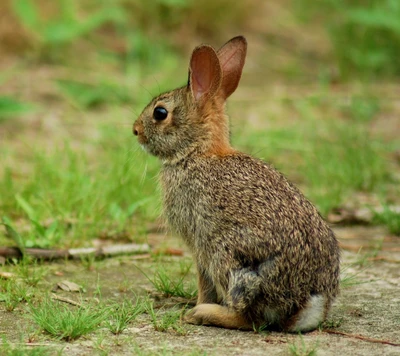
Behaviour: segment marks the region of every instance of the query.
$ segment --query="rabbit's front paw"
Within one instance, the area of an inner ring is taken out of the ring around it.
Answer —
[[[209,320],[210,313],[210,309],[212,309],[213,304],[200,304],[195,307],[187,312],[184,317],[184,321],[190,324],[201,325],[207,324],[207,320]],[[217,305],[215,304],[215,306],[219,306]]]

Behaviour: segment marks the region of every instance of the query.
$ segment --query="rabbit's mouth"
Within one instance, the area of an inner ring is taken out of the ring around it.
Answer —
[[[139,144],[141,148],[141,149],[147,153],[149,153],[148,149],[147,148],[144,144]]]

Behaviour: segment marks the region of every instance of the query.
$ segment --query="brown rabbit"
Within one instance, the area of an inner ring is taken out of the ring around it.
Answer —
[[[339,270],[339,250],[337,240],[314,206],[287,179],[268,164],[236,150],[230,146],[228,118],[225,113],[225,101],[237,88],[245,61],[247,45],[245,38],[240,36],[232,39],[217,51],[205,44],[194,49],[190,61],[188,85],[160,95],[152,100],[134,124],[133,131],[142,147],[162,160],[161,180],[165,213],[170,225],[186,242],[193,253],[198,273],[198,304],[184,316],[188,323],[220,326],[227,328],[250,329],[254,327],[268,326],[291,332],[314,330],[325,318],[334,298],[338,294]]]

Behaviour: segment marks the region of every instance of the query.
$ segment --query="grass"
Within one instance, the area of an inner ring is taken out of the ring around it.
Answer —
[[[313,356],[317,355],[318,341],[311,345],[306,344],[302,335],[300,335],[299,340],[300,338],[300,343],[296,342],[292,343],[289,343],[288,352],[290,355],[295,356]]]
[[[379,112],[376,100],[371,104],[369,95],[355,95],[348,105],[330,99],[328,94],[322,89],[313,97],[285,101],[282,105],[286,105],[294,110],[299,119],[293,123],[280,128],[281,118],[275,126],[273,118],[270,129],[257,131],[252,128],[241,128],[240,136],[234,132],[234,140],[244,151],[256,153],[267,161],[271,162],[287,175],[295,178],[296,182],[301,184],[305,193],[318,207],[321,212],[325,217],[333,208],[338,208],[358,192],[366,192],[371,194],[380,195],[383,187],[389,184],[392,180],[389,170],[387,158],[390,151],[390,146],[377,136],[371,135],[368,124]]]
[[[396,210],[392,208],[386,204],[383,205],[383,210],[380,212],[376,212],[374,218],[375,223],[385,225],[388,227],[389,232],[395,235],[400,236],[400,212],[398,209]]]
[[[329,329],[333,329],[337,328],[341,326],[343,322],[344,317],[338,318],[332,318],[332,317],[326,320],[320,325],[319,330]]]
[[[4,338],[3,339],[0,346],[0,354],[4,356],[46,356],[55,355],[54,350],[43,346],[35,347],[34,348],[20,345],[14,345],[9,342]]]
[[[17,262],[16,265],[15,271],[22,280],[29,286],[35,287],[38,283],[42,281],[45,276],[48,272],[45,266],[41,265],[38,261],[34,260],[32,261],[27,258],[23,258],[22,260]]]
[[[108,133],[106,138],[97,143],[98,149],[96,162],[89,162],[89,157],[84,157],[81,152],[76,152],[68,146],[58,149],[49,154],[36,152],[31,158],[32,170],[26,177],[21,177],[19,184],[15,186],[15,181],[7,183],[9,174],[18,174],[18,167],[9,167],[0,188],[4,199],[1,204],[4,211],[10,213],[10,221],[23,218],[28,228],[22,233],[25,247],[38,247],[47,248],[60,245],[61,239],[63,245],[74,246],[107,230],[109,235],[120,233],[131,223],[131,230],[137,231],[141,229],[140,209],[147,208],[145,223],[155,217],[158,198],[151,182],[142,179],[143,171],[147,169],[148,175],[155,175],[156,164],[153,160],[137,162],[138,152],[130,152],[128,141],[114,137],[114,139],[121,140],[119,145]],[[133,159],[139,169],[132,169]],[[74,236],[79,236],[79,240],[74,242]],[[63,168],[55,162],[62,162]],[[116,128],[111,128],[114,134]]]
[[[123,300],[122,303],[117,303],[110,307],[110,317],[106,321],[106,326],[113,334],[117,335],[121,333],[128,327],[129,323],[133,321],[141,314],[147,310],[148,301],[139,299],[137,298],[135,303],[128,300]]]
[[[82,336],[90,333],[98,329],[100,325],[109,315],[107,308],[96,305],[87,305],[74,308],[55,302],[48,298],[45,298],[42,302],[36,305],[31,304],[28,309],[29,314],[32,320],[42,329],[50,335],[58,339],[69,341],[75,340]]]
[[[295,0],[294,3],[300,16],[306,21],[314,17],[320,18],[330,39],[333,50],[332,56],[339,69],[341,77],[364,77],[368,78],[382,76],[392,77],[400,75],[400,67],[396,59],[400,53],[397,43],[400,32],[400,27],[397,20],[400,15],[400,6],[397,1],[387,0],[372,0],[365,2],[355,2],[351,0],[345,0],[341,1],[329,0],[318,2],[307,0]]]
[[[168,269],[161,265],[157,265],[154,275],[150,277],[142,271],[144,275],[158,292],[162,293],[163,297],[173,297],[171,296],[186,298],[190,299],[197,296],[197,289],[196,285],[192,282],[188,282],[185,280],[188,275],[190,271],[191,265],[180,264],[180,268],[181,270],[180,275],[177,276],[171,269]]]
[[[149,314],[155,331],[166,332],[171,329],[175,332],[180,335],[186,335],[187,331],[181,320],[182,310],[176,310],[172,309],[164,311],[165,310],[160,309],[156,312],[154,309],[154,306],[152,302],[149,302],[147,308],[147,313]]]
[[[5,96],[0,96],[0,124],[8,119],[10,119],[15,116],[25,115],[34,111],[34,107],[27,103],[20,102],[13,97]]]
[[[32,300],[34,292],[32,288],[18,281],[11,279],[6,280],[0,280],[0,302],[4,303],[4,307],[6,311],[12,312],[18,306],[22,303],[28,303]]]

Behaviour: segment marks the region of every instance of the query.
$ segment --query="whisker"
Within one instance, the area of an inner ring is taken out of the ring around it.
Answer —
[[[145,165],[145,166],[142,173],[140,181],[140,184],[143,185],[145,181],[147,175],[148,167],[148,163],[146,160]]]

